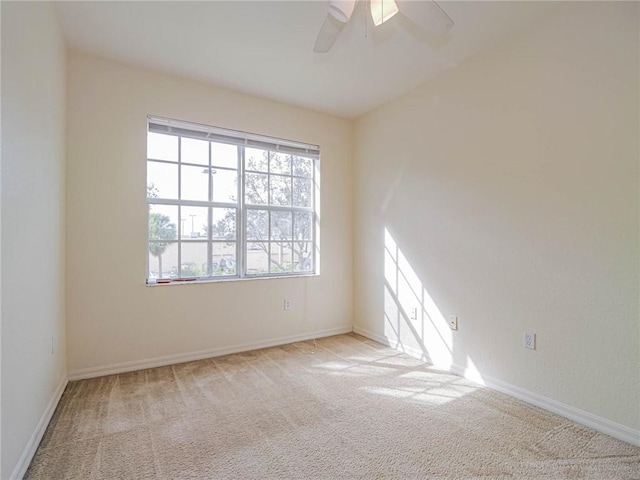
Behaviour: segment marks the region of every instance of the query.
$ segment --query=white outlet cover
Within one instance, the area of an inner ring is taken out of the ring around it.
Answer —
[[[526,332],[524,334],[524,347],[527,348],[534,350],[536,349],[536,333]]]
[[[455,331],[459,330],[458,329],[458,320],[457,316],[450,316],[449,319],[449,324],[451,329]]]

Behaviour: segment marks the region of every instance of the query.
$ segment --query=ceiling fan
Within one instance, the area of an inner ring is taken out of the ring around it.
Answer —
[[[454,22],[436,2],[431,0],[364,0],[368,4],[375,27],[382,24],[399,12],[421,29],[434,36],[440,36],[445,34],[453,28]],[[317,53],[325,53],[329,51],[335,42],[343,28],[352,16],[357,0],[330,0],[328,4],[328,12],[324,22],[318,34],[313,50]]]

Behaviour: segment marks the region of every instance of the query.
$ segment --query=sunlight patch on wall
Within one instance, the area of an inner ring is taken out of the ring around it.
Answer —
[[[392,346],[413,355],[423,358],[437,367],[448,370],[452,364],[453,337],[447,322],[431,296],[425,288],[419,277],[389,231],[385,227],[384,270],[385,274],[384,297],[384,333]]]
[[[464,373],[464,377],[468,379],[481,385],[485,385],[484,379],[472,360],[468,355],[466,358],[466,367]]]

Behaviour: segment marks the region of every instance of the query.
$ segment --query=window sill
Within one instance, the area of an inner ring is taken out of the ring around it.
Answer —
[[[290,275],[266,276],[245,277],[241,278],[237,277],[214,279],[192,280],[173,281],[158,283],[144,283],[148,287],[183,286],[183,285],[204,284],[210,284],[236,282],[274,280],[291,279],[317,277],[321,274],[318,273],[306,273],[302,274]]]

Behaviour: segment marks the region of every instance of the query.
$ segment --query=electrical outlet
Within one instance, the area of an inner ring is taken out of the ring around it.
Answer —
[[[284,310],[286,311],[291,310],[291,303],[289,299],[284,299],[283,306]]]
[[[449,319],[449,325],[452,330],[457,331],[458,329],[458,320],[457,316],[450,316]]]
[[[524,347],[530,349],[535,350],[536,348],[536,335],[535,333],[525,332],[524,335]]]
[[[417,307],[413,307],[411,310],[410,317],[411,320],[417,320],[418,318],[418,309]]]

